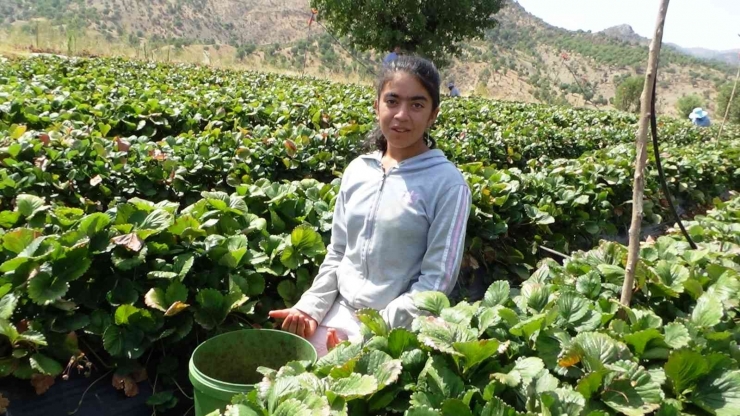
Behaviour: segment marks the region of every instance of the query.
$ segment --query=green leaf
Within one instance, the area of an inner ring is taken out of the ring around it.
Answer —
[[[158,288],[152,288],[146,293],[145,298],[145,304],[150,307],[164,312],[166,311],[170,304],[167,303],[164,289]]]
[[[708,295],[713,295],[722,302],[726,302],[730,300],[735,300],[740,292],[740,276],[736,271],[728,270],[721,275],[714,284],[709,287],[707,291]]]
[[[291,398],[284,401],[277,406],[272,414],[274,416],[313,416],[310,408],[297,399]]]
[[[734,416],[740,414],[740,370],[726,371],[717,377],[706,381],[699,384],[692,396],[692,402],[705,410],[718,416]]]
[[[0,298],[0,319],[10,319],[17,305],[19,300],[17,296],[13,293],[8,293]]]
[[[535,334],[544,329],[547,321],[547,314],[538,314],[518,323],[510,328],[509,331],[512,335],[522,337],[528,340],[532,338]],[[500,313],[504,311],[501,309]]]
[[[465,363],[464,367],[464,371],[469,371],[472,367],[497,354],[500,343],[496,340],[474,340],[476,341],[458,342],[453,344],[453,348],[462,355]]]
[[[103,213],[95,213],[86,216],[81,220],[79,226],[79,230],[89,237],[92,237],[97,234],[104,230],[111,222],[111,218],[107,215]]]
[[[48,305],[61,298],[66,294],[69,289],[69,284],[60,278],[54,276],[48,271],[39,271],[36,275],[29,279],[28,286],[28,297],[34,302],[40,305]]]
[[[447,363],[442,356],[433,356],[427,362],[419,377],[419,382],[423,382],[426,387],[426,391],[431,394],[447,398],[459,398],[464,391],[465,384],[462,379],[457,375],[455,371],[448,367]]]
[[[148,214],[144,219],[139,225],[138,229],[143,230],[155,230],[160,231],[165,229],[172,225],[174,221],[173,214],[163,209],[156,209]]]
[[[608,366],[615,373],[610,375],[601,397],[605,404],[615,410],[630,416],[645,415],[653,412],[659,408],[663,398],[662,391],[660,385],[653,381],[647,371],[636,363],[628,361],[620,361]]]
[[[91,313],[90,319],[90,324],[86,327],[86,331],[96,335],[102,335],[109,326],[111,326],[113,321],[109,313],[101,310],[96,310]]]
[[[326,355],[317,361],[316,366],[317,372],[323,375],[328,374],[329,370],[337,366],[342,366],[349,361],[359,356],[362,351],[362,345],[358,343],[353,344],[343,343],[333,349]]]
[[[37,237],[37,231],[27,228],[18,228],[3,235],[3,247],[7,250],[17,254],[19,254],[25,250]]]
[[[20,214],[27,218],[33,217],[37,213],[44,209],[45,200],[42,198],[33,195],[25,194],[19,194],[16,199],[17,209]]]
[[[653,270],[654,274],[657,277],[656,282],[668,296],[675,297],[684,292],[684,283],[689,279],[690,275],[689,270],[677,263],[669,263],[664,260],[660,260]]]
[[[581,393],[586,400],[589,400],[594,394],[598,392],[602,385],[604,377],[605,371],[595,371],[588,374],[578,381],[576,389],[579,393]]]
[[[5,319],[0,319],[0,335],[3,335],[8,338],[10,344],[14,344],[18,340],[20,335],[15,327],[12,323]]]
[[[173,268],[175,272],[179,276],[181,281],[183,280],[192,267],[194,263],[194,253],[190,252],[176,256],[174,260],[174,266]]]
[[[674,399],[667,399],[662,403],[661,407],[655,415],[658,416],[682,416],[682,406],[680,402]]]
[[[469,327],[444,321],[440,318],[428,317],[420,317],[415,320],[415,325],[419,326],[419,331],[418,340],[423,344],[438,351],[458,356],[462,355],[453,348],[454,342],[465,342],[477,339],[477,334]]]
[[[465,301],[461,301],[454,306],[450,308],[443,309],[440,315],[441,318],[448,322],[465,326],[470,326],[473,317],[478,308],[478,305],[472,305]]]
[[[394,360],[391,356],[381,351],[373,350],[362,356],[358,361],[355,367],[354,371],[362,374],[371,375],[376,379],[378,386],[378,391],[389,385],[396,382],[402,371],[402,364],[400,360]]]
[[[140,309],[132,305],[121,305],[116,309],[114,317],[115,317],[115,325],[129,325],[129,319],[131,316],[140,312]]]
[[[410,408],[405,412],[404,416],[444,416],[440,412],[430,407],[426,406],[415,406]]]
[[[552,391],[547,391],[542,395],[543,407],[549,408],[550,414],[571,415],[580,415],[586,405],[586,400],[580,393],[569,388],[559,388]]]
[[[388,346],[390,354],[393,358],[399,358],[403,352],[417,348],[419,345],[416,335],[404,328],[395,328],[388,334]]]
[[[622,267],[610,264],[601,264],[597,266],[599,271],[604,277],[605,281],[616,284],[621,284],[621,282],[624,278],[626,272]]]
[[[142,355],[146,348],[143,344],[144,334],[139,330],[135,328],[127,328],[111,325],[105,331],[103,335],[103,346],[108,353],[115,357],[122,357],[132,359],[138,358]]]
[[[564,351],[562,356],[559,361],[562,366],[564,363],[583,362],[585,368],[589,371],[596,371],[604,368],[605,364],[613,363],[623,358],[627,358],[629,355],[627,348],[616,340],[605,334],[592,332],[585,332],[577,335],[572,341],[570,346]]]
[[[9,129],[8,132],[11,139],[18,139],[27,131],[27,127],[26,125],[22,125],[12,124]]]
[[[289,269],[294,270],[301,266],[301,257],[299,253],[292,247],[286,247],[281,255],[280,260],[283,265]]]
[[[62,373],[63,369],[62,365],[57,361],[42,354],[36,353],[31,356],[29,361],[32,369],[42,374],[51,376],[55,377]]]
[[[325,247],[321,235],[317,232],[308,224],[302,224],[293,230],[290,237],[291,245],[298,253],[311,258],[325,253]]]
[[[495,397],[486,403],[481,412],[481,416],[520,416],[520,414],[512,407],[505,403],[500,399]]]
[[[388,336],[390,329],[385,321],[377,310],[371,309],[361,309],[355,313],[358,319],[372,331],[372,333],[378,336]]]
[[[515,363],[514,367],[511,371],[519,374],[522,382],[525,386],[530,384],[545,368],[544,362],[539,357],[528,357],[524,358],[519,358]]]
[[[52,274],[61,279],[67,282],[71,282],[76,280],[83,276],[87,272],[93,261],[92,257],[86,248],[79,248],[66,252],[63,258],[57,260],[53,263],[52,270]]]
[[[685,390],[692,388],[701,377],[709,373],[710,369],[703,355],[693,351],[685,350],[675,351],[670,355],[665,367],[666,376],[671,382],[676,395],[683,395]]]
[[[511,371],[508,373],[494,373],[491,375],[492,379],[496,378],[495,379],[502,384],[509,387],[516,387],[520,385],[522,381],[521,375],[516,371]]]
[[[349,377],[343,378],[332,382],[329,388],[332,391],[336,394],[348,400],[365,396],[372,394],[378,390],[378,383],[375,377],[367,375],[363,375],[356,373],[352,373]]]
[[[443,402],[442,407],[442,416],[473,416],[473,414],[468,406],[462,400],[458,399],[448,399]]]
[[[439,316],[443,310],[450,307],[449,299],[442,292],[432,291],[425,291],[423,292],[418,292],[413,295],[413,302],[418,309],[428,312],[436,316]]]
[[[708,293],[705,293],[698,299],[691,316],[691,322],[700,327],[712,327],[719,324],[724,314],[722,303],[716,296]]]
[[[625,335],[624,340],[627,344],[633,347],[635,353],[639,358],[644,352],[646,347],[652,340],[656,339],[660,339],[663,337],[661,333],[657,329],[651,328],[649,329],[640,331],[630,334]]]
[[[497,305],[504,305],[510,298],[510,287],[508,281],[497,281],[490,285],[485,294],[481,305],[485,307],[493,307]]]
[[[283,300],[289,305],[294,304],[298,297],[298,293],[295,285],[293,281],[289,280],[282,280],[278,285],[277,289],[278,293]]]
[[[183,284],[177,281],[172,281],[168,287],[165,293],[165,300],[168,307],[176,302],[187,302],[188,292],[187,287]]]
[[[19,221],[20,217],[20,213],[13,211],[0,211],[0,227],[5,229],[9,229],[13,227]]]
[[[247,406],[240,404],[235,405],[228,405],[225,410],[222,416],[263,416],[263,414],[259,413]],[[210,413],[205,416],[221,416],[217,409],[214,413]]]
[[[670,348],[675,349],[679,349],[688,346],[691,339],[688,331],[686,327],[680,323],[674,322],[669,324],[664,327],[664,341]]]
[[[586,316],[589,311],[589,301],[574,292],[566,292],[561,295],[557,302],[558,310],[560,317],[568,323],[572,324],[576,323]]]
[[[197,323],[207,330],[211,330],[221,324],[226,318],[230,310],[231,305],[228,305],[224,295],[215,289],[208,288],[199,290],[196,296],[196,301],[199,306],[196,310],[194,317]]]

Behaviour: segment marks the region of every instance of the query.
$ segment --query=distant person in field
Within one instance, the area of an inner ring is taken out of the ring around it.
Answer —
[[[383,65],[386,66],[390,65],[390,63],[396,60],[401,54],[401,50],[400,46],[395,46],[386,56],[383,61]]]
[[[459,90],[454,84],[454,82],[449,82],[448,84],[448,88],[450,92],[450,96],[453,97],[460,97],[460,95],[461,95]]]
[[[693,124],[700,127],[710,127],[711,123],[709,116],[707,112],[701,108],[695,108],[689,116]]]
[[[414,318],[422,314],[413,301],[413,294],[428,291],[438,291],[449,294],[455,286],[460,268],[471,201],[471,191],[457,167],[439,150],[429,132],[439,113],[440,97],[440,75],[432,63],[419,57],[401,56],[384,68],[378,82],[375,109],[379,125],[369,134],[369,141],[377,150],[354,159],[344,171],[334,211],[331,239],[326,256],[311,287],[292,308],[270,311],[270,317],[283,320],[281,328],[308,339],[322,356],[343,340],[361,341],[360,324],[355,313],[362,308],[376,308],[390,328],[410,328]]]

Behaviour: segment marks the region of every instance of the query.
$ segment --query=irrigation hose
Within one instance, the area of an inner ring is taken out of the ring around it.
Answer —
[[[657,83],[657,73],[653,85],[652,91],[650,115],[651,132],[653,143],[654,154],[663,193],[669,205],[671,212],[679,226],[681,231],[693,250],[696,250],[698,247],[692,239],[685,228],[673,202],[673,198],[668,188],[663,169],[660,155],[657,128],[656,107]]]

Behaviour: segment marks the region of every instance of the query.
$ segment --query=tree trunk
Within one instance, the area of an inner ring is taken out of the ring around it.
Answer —
[[[621,303],[626,306],[630,305],[632,296],[637,263],[639,259],[641,225],[643,218],[643,202],[645,182],[644,176],[647,157],[647,137],[649,125],[652,97],[654,93],[654,81],[656,77],[667,11],[670,0],[662,0],[659,11],[655,32],[650,46],[647,72],[641,99],[641,114],[637,136],[635,169],[633,191],[632,221],[629,233],[629,244],[628,257],[625,278],[621,294]]]

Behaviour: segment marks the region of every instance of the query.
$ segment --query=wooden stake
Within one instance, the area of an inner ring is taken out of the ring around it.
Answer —
[[[643,218],[643,202],[645,182],[644,176],[647,157],[647,138],[649,126],[652,97],[654,93],[654,82],[657,72],[667,11],[670,0],[662,0],[658,16],[655,32],[650,45],[648,65],[644,87],[641,99],[641,113],[637,137],[635,170],[633,188],[632,221],[629,233],[629,245],[626,272],[621,294],[621,303],[626,306],[630,306],[633,290],[635,273],[639,257],[641,226]]]
[[[717,140],[720,140],[723,132],[724,127],[729,115],[731,107],[735,94],[738,82],[738,79],[740,79],[740,67],[739,67],[734,83],[731,95],[728,102],[726,110],[720,130],[717,137]]]

